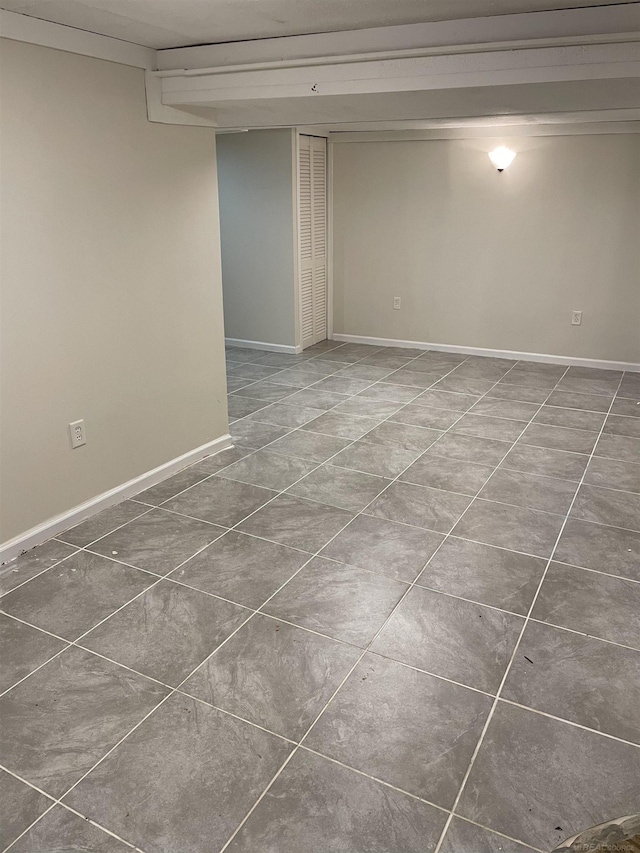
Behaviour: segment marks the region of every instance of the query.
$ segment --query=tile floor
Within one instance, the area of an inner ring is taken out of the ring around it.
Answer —
[[[55,538],[1,569],[0,792],[1,848],[23,853],[58,850],[161,853],[515,853],[547,850],[586,827],[640,810],[640,374],[326,342],[295,356],[236,349],[228,350],[229,406],[235,448],[210,457]]]

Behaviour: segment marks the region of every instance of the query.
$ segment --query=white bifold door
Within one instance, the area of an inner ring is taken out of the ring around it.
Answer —
[[[328,290],[327,285],[327,154],[326,139],[302,135],[299,138],[299,235],[300,323],[303,349],[325,339],[327,335]]]

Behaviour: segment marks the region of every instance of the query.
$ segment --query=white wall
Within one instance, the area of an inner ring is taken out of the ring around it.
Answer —
[[[222,435],[227,432],[214,130],[153,124],[146,119],[144,79],[142,70],[4,39],[1,46],[2,361],[0,543],[53,516]],[[87,446],[71,451],[67,424],[82,417],[86,419]]]
[[[293,131],[285,129],[218,135],[218,161],[225,329],[227,338],[239,339],[291,346],[295,345],[294,260],[294,210]]]
[[[640,362],[640,135],[595,136],[334,144],[334,332],[445,344],[635,362]],[[500,175],[491,165],[486,152],[503,143],[519,153],[510,168]],[[572,310],[583,310],[583,326],[571,327],[569,318]],[[402,297],[401,311],[392,310],[392,296]]]

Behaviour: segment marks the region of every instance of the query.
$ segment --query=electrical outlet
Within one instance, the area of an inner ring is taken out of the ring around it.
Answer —
[[[72,449],[82,446],[86,444],[86,438],[84,420],[79,420],[69,424],[69,429]]]
[[[393,300],[393,309],[396,310],[400,310],[401,306],[401,298],[399,297],[394,297]]]
[[[572,311],[571,320],[571,325],[581,325],[582,319],[582,311]]]

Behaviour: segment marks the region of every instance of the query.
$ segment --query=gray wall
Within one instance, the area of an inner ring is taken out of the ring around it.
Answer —
[[[294,229],[293,132],[286,129],[219,135],[217,139],[221,230],[225,333],[226,337],[274,344],[295,345]]]
[[[74,506],[226,433],[227,425],[214,130],[148,123],[142,70],[32,45],[3,40],[1,54],[2,351],[0,543]],[[67,423],[84,417],[88,444],[71,451]]]
[[[334,144],[334,330],[339,333],[640,363],[640,135],[595,135],[566,137]],[[500,175],[491,165],[486,152],[503,143],[519,153],[510,168]],[[569,325],[573,309],[584,311],[582,327]],[[402,297],[401,311],[392,310],[392,296]]]

